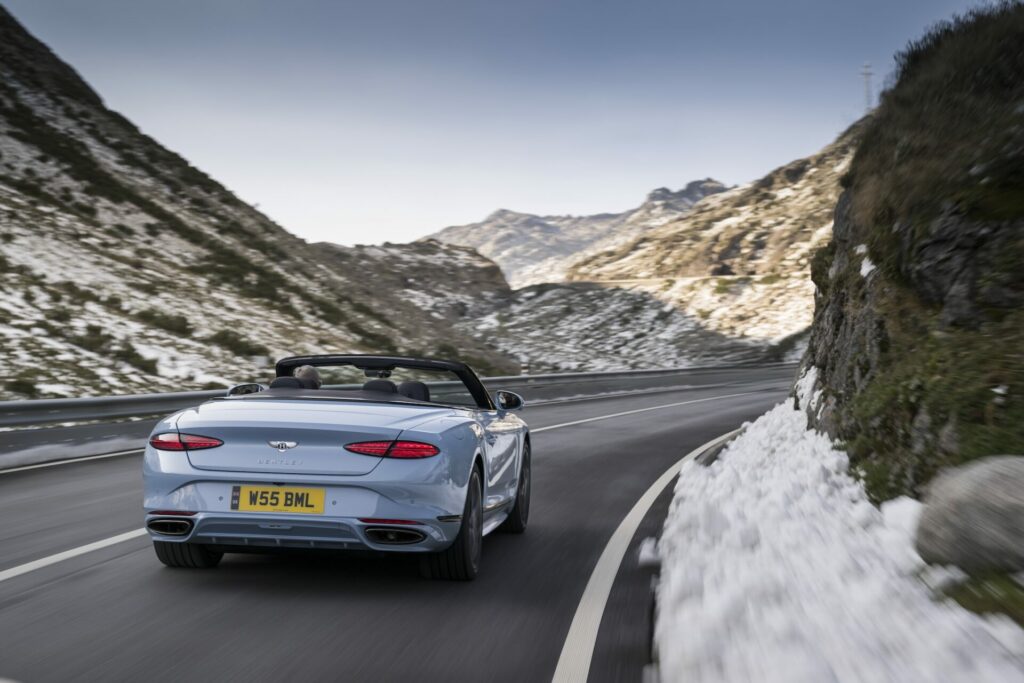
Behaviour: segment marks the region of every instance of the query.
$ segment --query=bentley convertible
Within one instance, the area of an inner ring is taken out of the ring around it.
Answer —
[[[515,414],[523,407],[522,397],[505,390],[490,394],[470,367],[461,362],[372,355],[321,355],[284,358],[275,365],[276,378],[269,384],[238,385],[222,396],[160,420],[149,438],[143,465],[145,523],[160,561],[171,567],[216,567],[224,553],[265,551],[278,548],[388,551],[419,554],[422,574],[435,579],[472,580],[478,572],[483,537],[495,529],[520,534],[526,529],[530,504],[530,435],[526,423]],[[301,366],[314,366],[322,384],[295,375]]]

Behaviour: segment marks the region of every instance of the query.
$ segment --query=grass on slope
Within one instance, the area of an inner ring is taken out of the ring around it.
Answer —
[[[1024,75],[1024,3],[1006,2],[974,11],[938,25],[897,55],[896,85],[886,91],[856,153],[846,183],[853,188],[855,219],[862,225],[874,226],[872,255],[881,255],[878,263],[894,274],[901,254],[890,226],[897,222],[909,222],[920,234],[947,205],[955,204],[971,219],[1000,221],[1024,216]]]

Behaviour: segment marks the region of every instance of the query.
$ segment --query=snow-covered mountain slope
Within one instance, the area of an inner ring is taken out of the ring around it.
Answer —
[[[776,169],[757,181],[704,199],[685,214],[616,247],[581,258],[568,271],[569,280],[614,283],[651,295],[702,321],[706,329],[753,342],[775,343],[808,328],[812,317],[814,288],[809,276],[809,263],[815,249],[827,243],[831,235],[833,213],[842,178],[849,164],[863,125],[860,121],[819,152]]]
[[[353,249],[309,244],[292,235],[110,110],[79,76],[0,8],[0,395],[9,397],[102,394],[182,389],[267,377],[267,359],[292,353],[398,351],[463,355],[487,372],[514,372],[519,365],[474,337],[453,331],[453,321],[506,299],[511,293],[497,266],[470,249],[432,242]]]
[[[532,284],[563,281],[568,267],[585,255],[610,249],[635,239],[655,228],[677,219],[686,214],[692,206],[706,196],[725,191],[725,185],[711,179],[692,182],[676,192],[662,187],[650,193],[642,205],[626,212],[599,214],[587,216],[541,216],[505,210],[496,211],[481,222],[446,228],[429,237],[448,243],[470,246],[499,264],[511,284],[516,288]]]
[[[665,368],[747,361],[770,358],[782,361],[785,351],[708,330],[701,318],[690,315],[644,291],[594,283],[561,283],[535,285],[516,290],[507,304],[476,320],[458,323],[463,330],[491,339],[503,352],[518,356],[531,373]]]

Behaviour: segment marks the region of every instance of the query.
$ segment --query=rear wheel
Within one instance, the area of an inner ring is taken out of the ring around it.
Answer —
[[[159,560],[168,567],[181,568],[211,568],[216,566],[223,557],[223,553],[214,551],[203,545],[190,543],[181,543],[153,541],[154,549]]]
[[[420,565],[421,573],[425,578],[468,581],[474,579],[478,572],[481,554],[483,517],[482,512],[482,485],[479,470],[474,468],[469,481],[460,530],[454,542],[444,551],[423,556]]]
[[[524,446],[522,466],[514,505],[508,516],[499,528],[502,532],[521,534],[526,530],[529,516],[531,483],[530,459],[531,453],[529,442],[525,442]]]

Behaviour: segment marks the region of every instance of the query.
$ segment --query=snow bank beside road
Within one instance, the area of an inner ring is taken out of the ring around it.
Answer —
[[[825,437],[806,429],[806,416],[789,400],[760,417],[707,468],[689,461],[682,470],[659,547],[663,559],[656,636],[662,682],[743,681],[802,683],[850,681],[946,681],[997,682],[1024,681],[1024,632],[1008,619],[979,617],[948,601],[938,601],[920,575],[925,566],[912,547],[919,503],[905,498],[890,502],[880,511],[869,502],[860,483],[847,474],[848,458]],[[941,570],[924,572],[932,585],[942,582]]]

